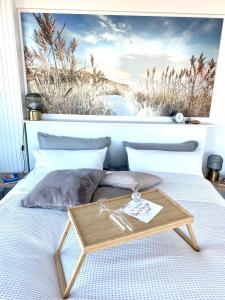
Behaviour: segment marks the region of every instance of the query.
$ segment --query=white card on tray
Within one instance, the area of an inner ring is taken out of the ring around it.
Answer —
[[[123,208],[123,211],[130,216],[134,217],[138,219],[143,222],[147,223],[151,221],[163,208],[163,206],[156,204],[155,203],[145,199],[141,199],[140,201],[136,201],[132,200]]]

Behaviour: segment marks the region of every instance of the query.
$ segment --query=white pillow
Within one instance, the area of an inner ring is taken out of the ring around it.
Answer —
[[[126,149],[128,156],[129,167],[130,171],[155,172],[163,172],[176,173],[189,174],[203,176],[202,171],[202,161],[203,153],[202,151],[186,152],[169,151],[151,150],[137,150],[132,148],[126,147]]]
[[[71,169],[86,168],[90,168],[102,170],[106,152],[107,151],[107,147],[99,150],[33,150],[32,152],[35,158],[36,163],[35,164],[35,170],[47,170],[51,171],[54,170]]]

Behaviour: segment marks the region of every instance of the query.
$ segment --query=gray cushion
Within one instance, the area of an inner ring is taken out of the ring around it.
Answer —
[[[88,138],[74,137],[64,136],[57,136],[45,133],[39,132],[38,131],[38,135],[39,147],[41,149],[45,149],[66,150],[87,150],[102,149],[109,146],[111,143],[111,139],[110,137]],[[104,163],[104,168],[108,168],[109,154],[107,150],[106,157]]]
[[[93,169],[78,169],[74,170],[61,170],[53,171],[47,174],[22,201],[22,205],[26,207],[53,208],[64,210],[70,207],[77,205],[89,203],[99,183],[105,175],[105,171]]]
[[[117,197],[119,197],[127,195],[131,195],[131,190],[118,188],[108,187],[98,187],[94,193],[92,198],[92,202],[98,201],[101,200],[105,200]]]
[[[137,186],[140,191],[150,188],[162,182],[162,180],[160,177],[153,175],[149,173],[142,172],[124,171],[114,171],[116,172],[109,173],[104,177],[100,183],[100,186],[106,186],[120,188],[126,189],[130,189],[130,190],[136,186]]]
[[[180,143],[136,143],[124,141],[123,142],[124,147],[128,147],[133,148],[139,150],[152,150],[171,151],[179,151],[190,152],[195,151],[198,146],[198,142],[193,140],[189,140],[191,141],[188,141]]]
[[[38,136],[39,144],[40,149],[45,149],[66,150],[87,150],[102,149],[109,146],[111,143],[111,137],[89,138],[72,137],[66,136],[57,136],[44,133],[38,132]]]

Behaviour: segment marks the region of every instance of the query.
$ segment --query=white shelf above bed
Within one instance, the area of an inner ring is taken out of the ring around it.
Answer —
[[[118,125],[125,124],[132,124],[136,125],[140,124],[141,125],[145,124],[153,126],[180,126],[184,127],[188,126],[189,127],[196,126],[201,127],[199,126],[210,127],[215,126],[209,118],[192,118],[200,121],[201,123],[196,125],[192,124],[188,124],[182,123],[183,124],[174,123],[170,117],[153,117],[131,116],[106,116],[84,115],[80,115],[58,114],[42,114],[42,120],[34,122],[49,123],[87,123],[97,123],[120,124]],[[33,122],[35,121],[25,120],[23,121],[27,123],[29,122]]]
[[[40,123],[44,124],[45,122],[46,124],[53,123],[107,123],[115,125],[119,124],[120,126],[124,124],[125,125],[129,124],[130,125],[134,125],[136,126],[146,124],[146,125],[157,126],[162,126],[181,127],[208,127],[213,127],[217,125],[214,125],[216,124],[203,122],[199,124],[190,124],[180,123],[182,124],[171,122],[165,122],[135,121],[122,121],[102,120],[76,120],[70,119],[72,120],[66,119],[50,119],[46,120],[44,119],[39,121],[23,120],[24,123]]]

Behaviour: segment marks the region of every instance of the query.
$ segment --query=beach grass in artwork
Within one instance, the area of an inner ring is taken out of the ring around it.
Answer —
[[[132,16],[107,16],[68,14],[43,14],[21,13],[27,86],[28,92],[37,92],[42,94],[45,112],[57,114],[103,115],[150,116],[168,116],[174,111],[181,111],[186,116],[209,117],[216,71],[216,65],[223,19]]]

